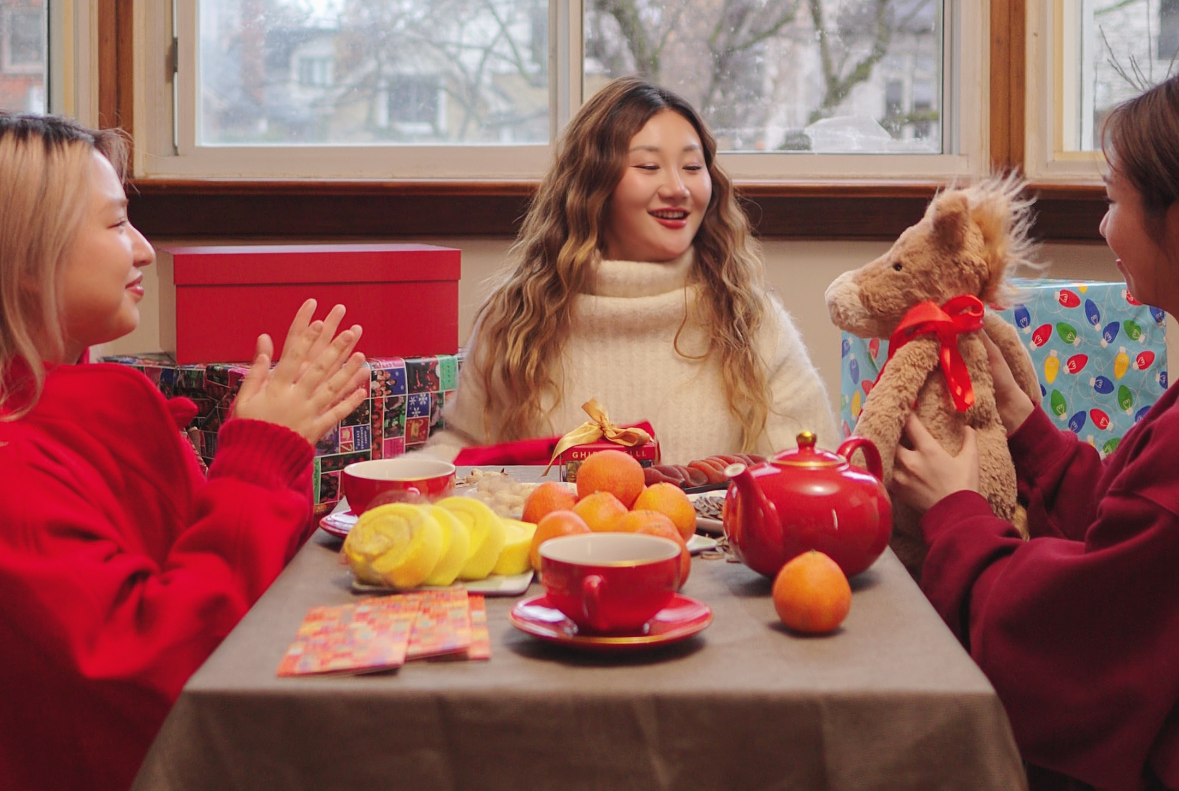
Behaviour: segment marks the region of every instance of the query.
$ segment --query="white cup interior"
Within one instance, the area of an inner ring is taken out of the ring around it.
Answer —
[[[352,463],[344,468],[344,473],[359,478],[386,481],[411,481],[431,479],[454,474],[456,469],[452,463],[434,459],[396,457],[398,458],[369,460]]]
[[[540,555],[556,561],[579,565],[606,566],[658,562],[678,557],[682,549],[676,542],[663,537],[630,533],[591,533],[554,538],[544,542],[539,549]]]

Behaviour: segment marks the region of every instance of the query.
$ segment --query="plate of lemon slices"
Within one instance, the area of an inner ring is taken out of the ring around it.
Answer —
[[[468,497],[452,496],[431,504],[392,503],[369,510],[360,516],[345,537],[341,552],[354,577],[353,589],[363,592],[389,592],[462,585],[470,591],[493,595],[515,595],[525,592],[533,576],[528,554],[536,525],[498,516],[484,503]]]

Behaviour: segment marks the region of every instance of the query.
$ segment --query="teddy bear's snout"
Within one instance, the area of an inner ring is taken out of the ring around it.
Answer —
[[[841,329],[854,333],[858,329],[863,329],[865,324],[870,321],[870,316],[861,303],[859,287],[854,278],[855,272],[846,272],[829,285],[825,293],[825,300],[832,323]]]

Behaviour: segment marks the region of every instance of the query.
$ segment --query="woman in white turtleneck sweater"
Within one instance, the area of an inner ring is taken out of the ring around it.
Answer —
[[[511,253],[515,262],[480,309],[455,398],[445,406],[446,429],[432,438],[425,452],[453,460],[464,447],[563,434],[587,420],[580,405],[595,397],[618,425],[648,420],[654,427],[664,463],[681,463],[719,453],[750,452],[765,455],[794,445],[798,431],[813,430],[823,445],[838,439],[827,395],[788,313],[766,291],[760,259],[728,178],[715,162],[716,143],[695,111],[675,94],[631,77],[606,85],[571,121]]]

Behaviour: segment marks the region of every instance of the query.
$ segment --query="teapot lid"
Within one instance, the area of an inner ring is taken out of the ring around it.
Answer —
[[[812,431],[803,431],[796,436],[797,448],[781,452],[770,459],[770,463],[776,466],[781,467],[832,468],[846,465],[846,460],[838,455],[815,447],[817,437]]]

